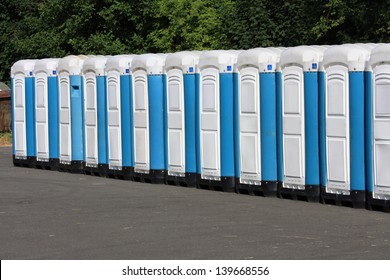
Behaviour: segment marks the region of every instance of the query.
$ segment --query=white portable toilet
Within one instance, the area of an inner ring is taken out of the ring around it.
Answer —
[[[106,75],[107,115],[107,144],[108,168],[107,173],[108,177],[128,180],[132,179],[134,166],[134,160],[132,124],[133,122],[132,109],[133,103],[132,78],[130,68],[135,55],[118,55],[108,58],[106,65]]]
[[[355,207],[365,207],[366,178],[365,173],[365,124],[364,120],[365,86],[365,67],[370,55],[370,50],[358,45],[346,44],[329,48],[325,52],[320,74],[320,103],[321,135],[320,139],[321,155],[321,200],[326,203],[351,205]]]
[[[167,78],[167,84],[166,88],[167,96],[167,104],[166,108],[167,116],[167,142],[166,149],[167,165],[166,184],[185,186],[196,187],[196,139],[195,132],[196,116],[195,112],[196,94],[196,77],[195,79],[196,68],[199,61],[199,54],[192,52],[185,51],[168,55],[165,64],[165,70]]]
[[[133,89],[133,113],[134,123],[133,127],[134,139],[134,172],[133,176],[135,181],[154,183],[165,183],[166,164],[165,149],[166,137],[165,132],[166,122],[165,115],[166,101],[165,94],[166,76],[164,70],[166,55],[162,54],[144,54],[135,57],[132,63],[131,68],[133,79],[132,87]]]
[[[276,125],[276,66],[279,61],[281,51],[276,49],[264,48],[257,48],[241,52],[238,56],[236,67],[238,71],[238,82],[236,103],[237,109],[235,113],[235,133],[237,138],[235,143],[236,153],[236,188],[237,192],[268,196],[276,196],[277,192],[277,148]]]
[[[386,212],[390,212],[390,174],[389,170],[390,162],[390,44],[383,44],[372,49],[369,61],[366,68],[366,100],[365,104],[366,116],[366,156],[367,178],[367,203],[368,209],[381,209]]]
[[[36,61],[37,60],[19,60],[11,67],[11,85],[12,107],[12,116],[13,160],[14,166],[34,167],[36,159],[35,134],[35,119],[34,108],[35,100],[33,71]]]
[[[59,159],[59,134],[58,115],[59,111],[58,104],[58,85],[57,68],[59,59],[52,59],[48,58],[39,60],[36,62],[33,73],[35,78],[35,105],[36,127],[36,146],[37,156],[36,167],[41,169],[56,170],[58,169]]]
[[[197,169],[198,183],[197,181],[198,188],[231,192],[235,191],[234,136],[234,67],[237,60],[238,51],[206,51],[201,54],[197,71],[199,76],[198,80],[199,86],[199,92],[197,100],[197,118],[199,123],[197,127],[198,165]]]
[[[280,196],[295,199],[301,199],[312,202],[319,201],[320,194],[319,149],[318,96],[318,75],[319,63],[322,61],[324,49],[308,46],[299,46],[297,47],[289,48],[282,52],[280,59],[279,67],[281,72],[281,96],[278,100],[280,104],[281,111],[278,116],[280,120],[279,135],[279,152],[281,155],[279,165],[282,175],[278,190]]]
[[[84,172],[89,175],[106,176],[108,165],[107,152],[106,129],[106,85],[105,70],[107,58],[104,56],[97,56],[86,59],[84,62],[82,70],[84,93],[84,112],[85,120],[84,124],[85,144],[85,152],[86,150]]]
[[[85,56],[79,56],[71,55],[60,59],[57,70],[59,79],[59,85],[60,131],[60,158],[59,171],[63,171],[75,173],[82,173],[85,159],[84,134],[84,104],[83,81],[81,72],[84,61],[88,58]]]

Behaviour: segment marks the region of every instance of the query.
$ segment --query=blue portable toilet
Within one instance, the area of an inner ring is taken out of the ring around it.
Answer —
[[[36,167],[41,169],[54,170],[58,170],[59,160],[59,128],[58,85],[57,67],[60,59],[52,59],[51,58],[38,60],[36,63],[33,72],[35,80],[35,108],[36,132]]]
[[[165,93],[166,87],[166,77],[164,69],[166,55],[162,54],[145,54],[134,57],[131,67],[133,79],[132,87],[134,92],[133,99],[133,107],[134,163],[134,172],[133,176],[135,181],[151,183],[165,183],[166,163],[165,148],[166,138],[165,133],[166,121],[166,97]]]
[[[84,172],[89,175],[106,176],[108,167],[107,146],[107,120],[106,115],[107,111],[106,90],[106,84],[105,69],[107,57],[101,56],[89,57],[84,61],[82,70],[84,94],[84,114],[85,118],[84,127],[84,137],[85,155]]]
[[[279,180],[278,193],[280,197],[304,200],[311,202],[319,201],[320,194],[319,137],[318,108],[318,72],[319,64],[322,60],[324,48],[319,48],[308,46],[300,46],[289,48],[282,52],[279,65],[281,76],[280,86],[278,88],[278,99],[277,104],[278,108],[278,158]]]
[[[195,126],[196,116],[195,112],[196,94],[196,84],[195,73],[197,65],[199,61],[199,56],[193,52],[184,51],[168,55],[165,64],[165,70],[167,78],[166,89],[167,98],[166,107],[167,120],[166,133],[166,155],[167,165],[166,184],[183,186],[196,187],[196,145]]]
[[[60,158],[59,171],[63,171],[75,173],[83,173],[83,170],[85,158],[84,135],[84,104],[83,81],[81,72],[84,61],[88,58],[85,56],[80,56],[70,55],[59,60],[57,71],[59,79],[59,119],[60,133],[59,142]]]
[[[236,154],[235,160],[236,164],[235,168],[236,172],[236,189],[238,193],[244,193],[267,196],[277,196],[277,148],[276,125],[276,66],[279,61],[281,51],[276,49],[257,48],[241,52],[238,56],[236,67],[238,71],[238,85],[235,100],[235,105],[237,108],[235,114],[235,132],[236,140],[235,144]]]
[[[34,81],[33,72],[36,60],[19,60],[11,67],[11,86],[12,108],[12,121],[13,155],[13,162],[15,166],[30,167],[34,167],[36,160],[35,129],[35,117],[34,110],[35,104]]]
[[[365,165],[365,131],[364,127],[365,93],[365,68],[370,52],[367,48],[357,45],[347,44],[329,48],[325,51],[320,73],[320,143],[321,165],[321,202],[343,205],[351,205],[355,207],[364,207],[366,194]]]
[[[198,74],[197,83],[198,81],[197,114],[197,145],[198,149],[197,164],[197,174],[198,178],[197,183],[198,188],[231,192],[235,192],[234,131],[234,75],[233,73],[235,64],[237,60],[238,51],[217,51],[204,51],[200,57],[197,70]]]
[[[106,81],[107,119],[107,128],[108,166],[107,175],[108,177],[128,180],[132,179],[134,167],[133,137],[132,128],[133,119],[132,112],[133,103],[132,78],[130,69],[134,55],[116,55],[107,59],[106,68]]]
[[[390,44],[383,44],[372,49],[369,61],[366,68],[366,98],[365,102],[366,118],[366,157],[367,205],[368,209],[380,209],[386,212],[390,212],[390,174],[389,170],[390,162]]]

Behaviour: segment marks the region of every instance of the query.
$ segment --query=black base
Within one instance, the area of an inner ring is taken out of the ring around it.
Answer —
[[[98,166],[96,167],[91,167],[86,165],[86,163],[84,163],[84,173],[87,175],[95,176],[100,177],[106,177],[108,166],[107,164],[98,164]]]
[[[366,199],[367,204],[367,208],[368,210],[381,211],[388,213],[390,213],[390,200],[377,199],[373,198],[373,196],[372,192],[367,192],[367,201]]]
[[[235,192],[235,177],[221,177],[221,180],[219,181],[202,179],[200,174],[197,174],[197,188],[202,189],[206,189],[215,191],[230,192]]]
[[[282,182],[278,182],[278,196],[281,198],[288,199],[305,201],[310,202],[319,202],[320,200],[320,186],[318,185],[305,185],[305,189],[300,190],[296,189],[284,188]]]
[[[59,159],[55,159],[51,158],[48,162],[44,161],[36,161],[36,168],[39,169],[55,171],[59,170],[58,169],[59,163]]]
[[[13,162],[14,166],[20,167],[35,168],[36,164],[36,157],[33,157],[29,156],[25,159],[19,159],[15,158],[15,155],[13,155]]]
[[[336,205],[339,206],[345,206],[355,208],[365,208],[366,204],[366,192],[364,191],[355,191],[351,190],[349,195],[336,194],[326,193],[326,189],[325,187],[321,187],[321,203],[326,204]]]
[[[197,174],[195,173],[190,173],[186,172],[184,177],[176,176],[171,176],[167,174],[165,180],[165,184],[167,185],[171,185],[187,187],[196,187],[197,181]]]
[[[278,182],[276,181],[263,181],[262,180],[261,185],[254,185],[244,184],[240,183],[240,179],[236,177],[236,192],[240,194],[247,194],[256,196],[271,197],[276,197],[277,195]]]
[[[58,167],[58,171],[62,172],[66,172],[76,174],[84,174],[84,162],[82,161],[71,161],[71,164],[63,164],[59,163]]]
[[[107,165],[106,173],[106,177],[109,178],[124,180],[133,180],[133,174],[134,168],[132,167],[122,167],[122,170],[117,170],[109,169]]]
[[[166,171],[164,170],[150,170],[148,174],[140,173],[138,173],[134,171],[133,176],[133,180],[136,182],[148,183],[157,184],[164,184],[165,182],[165,177]]]

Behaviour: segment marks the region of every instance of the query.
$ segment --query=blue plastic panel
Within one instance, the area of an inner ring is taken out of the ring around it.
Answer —
[[[191,173],[196,173],[196,126],[196,113],[195,109],[196,97],[196,80],[194,74],[184,74],[184,86],[185,118],[185,147],[186,159],[185,164],[186,168],[186,172]]]
[[[48,116],[49,116],[48,120],[49,142],[49,157],[52,159],[59,159],[59,98],[58,81],[58,77],[48,77]]]
[[[319,86],[319,127],[320,159],[320,185],[324,188],[326,185],[327,180],[326,159],[326,126],[325,105],[326,107],[325,98],[325,72],[319,72],[319,82],[318,80]]]
[[[276,113],[277,119],[276,117],[277,131],[277,161],[278,169],[277,173],[278,181],[283,182],[284,178],[283,177],[283,140],[282,119],[282,73],[280,72],[276,72]]]
[[[107,120],[106,115],[107,107],[106,92],[105,94],[106,88],[106,77],[100,76],[96,77],[97,83],[97,117],[98,131],[97,135],[98,141],[98,164],[108,164],[108,150],[107,127]]]
[[[238,73],[233,73],[233,77],[234,91],[233,95],[234,115],[234,130],[235,152],[235,156],[234,154],[235,162],[235,177],[238,178],[240,177],[240,173],[241,169],[240,164],[240,153],[239,136],[240,138],[239,129],[239,77]]]
[[[132,151],[131,126],[132,113],[130,104],[132,98],[131,94],[130,81],[130,75],[120,75],[120,81],[121,117],[121,123],[122,145],[122,166],[131,167],[133,166],[132,157],[133,159]]]
[[[25,80],[26,108],[25,106],[26,114],[26,136],[27,152],[27,156],[32,157],[36,157],[36,142],[35,119],[35,85],[34,87],[35,77],[26,77]]]
[[[82,77],[77,75],[70,75],[70,99],[71,121],[71,125],[72,157],[72,161],[81,161],[85,160],[84,134],[84,105],[83,88]]]
[[[372,89],[373,85],[372,76],[373,76],[372,72],[365,72],[365,114],[365,118],[366,140],[365,138],[366,146],[366,187],[369,192],[373,192],[374,186],[373,170],[374,166],[373,155],[373,125],[372,127],[373,121],[373,91]]]

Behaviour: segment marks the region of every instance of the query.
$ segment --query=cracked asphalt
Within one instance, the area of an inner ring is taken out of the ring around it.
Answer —
[[[0,259],[195,259],[390,259],[390,215],[386,213],[296,201],[258,197],[163,185],[156,185],[17,167],[13,167],[10,147],[0,147]]]

